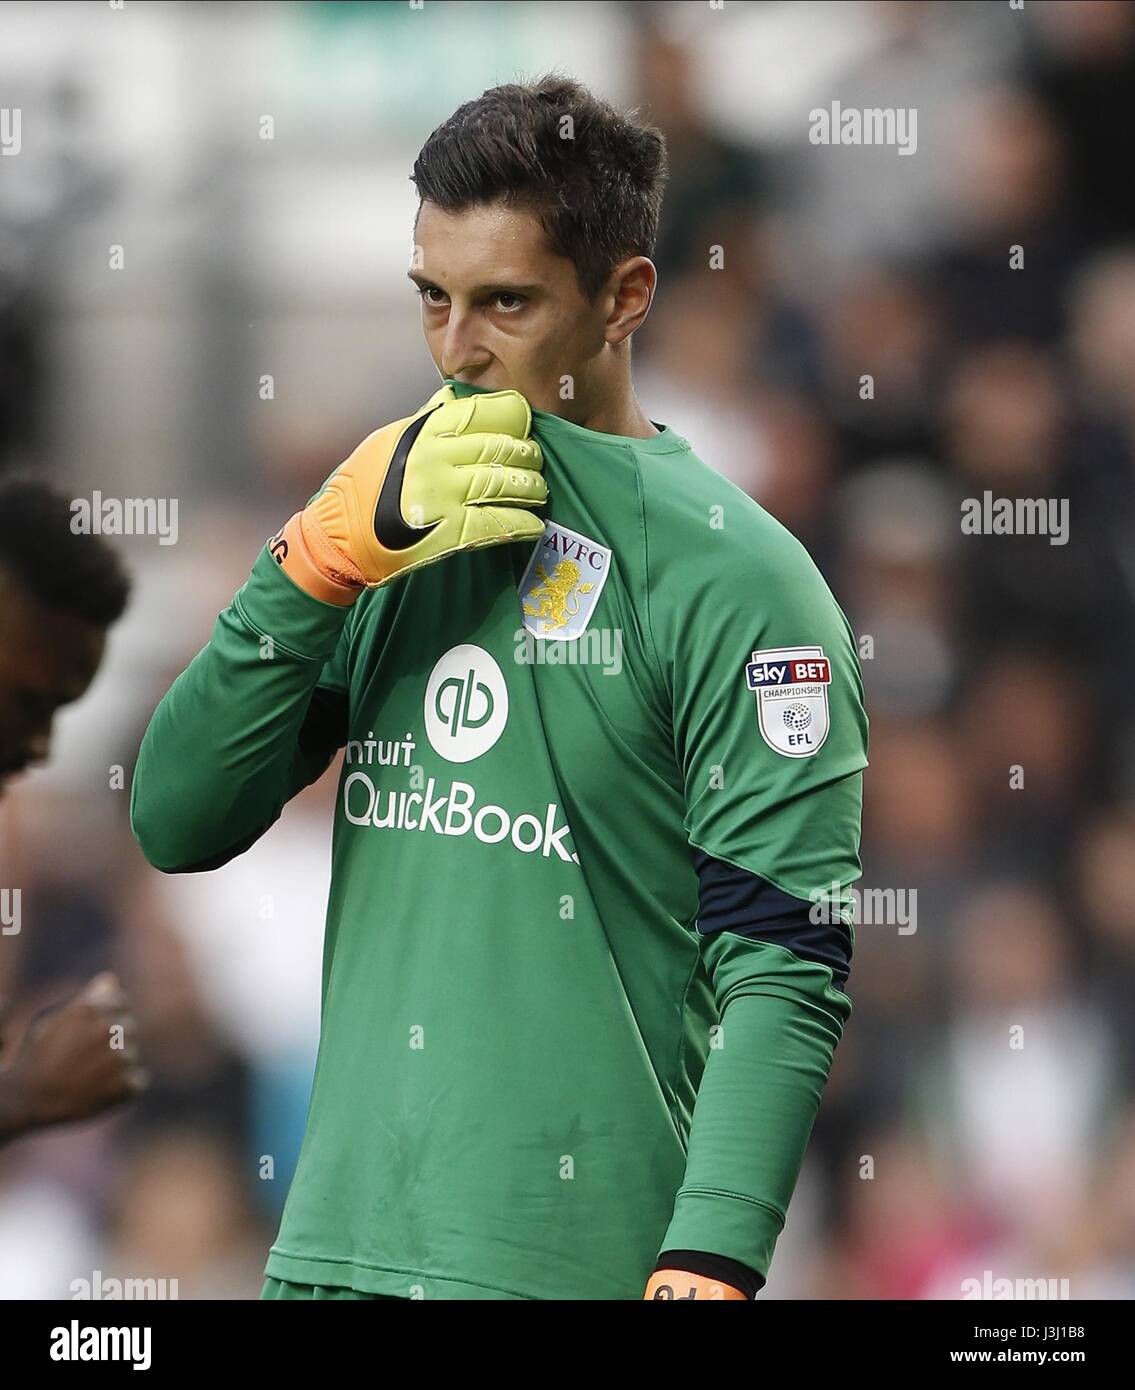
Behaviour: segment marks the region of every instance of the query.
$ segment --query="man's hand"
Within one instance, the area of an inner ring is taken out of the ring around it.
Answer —
[[[678,1270],[656,1270],[648,1281],[643,1300],[735,1300],[750,1301],[742,1291],[718,1280]]]
[[[302,512],[298,512],[269,543],[270,550],[292,580],[312,596],[348,606],[365,587],[378,587],[456,552],[519,540],[536,541],[545,525],[531,510],[548,499],[539,446],[530,438],[531,411],[524,397],[512,389],[458,399],[451,386],[444,386],[416,414],[375,431],[359,445]]]
[[[65,1003],[35,1016],[7,1066],[0,1070],[0,1142],[35,1128],[91,1117],[145,1089],[149,1078],[139,1066],[133,1019],[128,1012],[125,997],[114,975],[106,972],[94,978],[83,991]]]

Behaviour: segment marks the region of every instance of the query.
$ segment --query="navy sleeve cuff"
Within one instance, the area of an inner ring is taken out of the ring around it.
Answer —
[[[728,1258],[703,1252],[683,1250],[667,1250],[659,1256],[654,1270],[678,1270],[717,1280],[740,1290],[751,1300],[766,1283],[762,1276],[743,1264]]]
[[[812,921],[814,904],[792,897],[758,876],[693,848],[693,864],[699,878],[699,898],[698,933],[704,937],[725,931],[781,945],[801,959],[832,967],[834,983],[843,988],[849,975],[851,955],[851,933],[842,922]]]

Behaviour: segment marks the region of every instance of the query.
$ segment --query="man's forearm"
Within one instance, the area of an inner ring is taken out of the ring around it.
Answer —
[[[351,609],[321,602],[296,587],[263,550],[248,581],[217,621],[212,638],[160,702],[143,739],[132,785],[131,823],[144,852],[154,866],[169,871],[195,866],[248,842],[275,820],[287,799],[322,771],[318,758],[305,758],[298,739],[316,685],[337,644]]]
[[[710,1050],[695,1106],[686,1172],[662,1249],[705,1250],[739,1261],[765,1278],[800,1169],[841,1030],[851,1003],[830,985],[830,973],[820,966],[797,960],[781,948],[734,938],[721,938],[707,949],[720,955],[714,974],[722,1001],[720,1044]]]

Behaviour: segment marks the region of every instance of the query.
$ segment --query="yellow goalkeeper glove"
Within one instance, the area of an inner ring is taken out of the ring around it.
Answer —
[[[369,434],[331,477],[320,492],[269,541],[269,548],[292,581],[316,598],[347,605],[366,587],[380,587],[409,572],[460,551],[514,541],[537,540],[545,524],[529,510],[548,499],[539,446],[530,436],[532,411],[524,397],[513,389],[458,399],[449,385],[439,389],[417,413]]]

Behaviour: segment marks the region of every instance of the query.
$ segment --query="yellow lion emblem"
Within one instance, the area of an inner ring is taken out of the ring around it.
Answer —
[[[536,571],[537,585],[531,589],[523,604],[523,610],[526,615],[543,621],[544,631],[553,631],[563,627],[580,612],[579,596],[589,593],[594,587],[593,583],[579,584],[581,570],[574,561],[562,560],[556,564],[553,575],[549,576],[543,564],[537,564]]]

